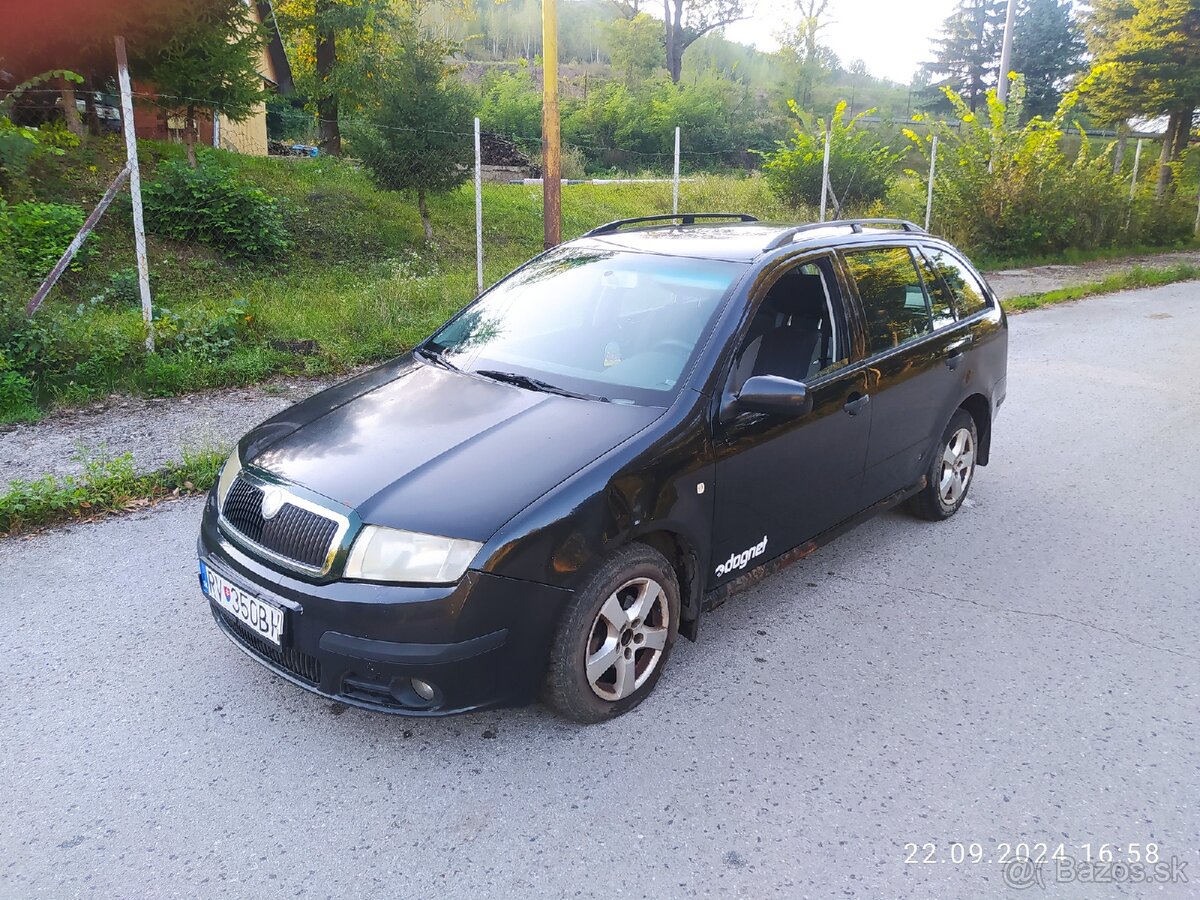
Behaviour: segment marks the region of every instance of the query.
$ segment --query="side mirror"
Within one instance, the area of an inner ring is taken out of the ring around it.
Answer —
[[[735,399],[736,409],[741,410],[791,417],[799,417],[807,414],[812,411],[813,402],[806,385],[801,382],[773,375],[761,375],[748,378]]]

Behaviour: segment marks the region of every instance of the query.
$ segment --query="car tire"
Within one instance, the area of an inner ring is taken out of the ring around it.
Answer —
[[[634,542],[613,553],[574,595],[557,628],[551,647],[543,699],[549,707],[563,716],[581,723],[596,723],[621,715],[639,704],[653,690],[667,662],[679,629],[680,593],[675,571],[662,555],[648,546]]]
[[[951,517],[961,508],[972,482],[978,456],[978,437],[976,424],[972,415],[961,407],[953,415],[936,448],[927,473],[925,487],[909,501],[909,510],[918,517],[932,521],[941,521]]]

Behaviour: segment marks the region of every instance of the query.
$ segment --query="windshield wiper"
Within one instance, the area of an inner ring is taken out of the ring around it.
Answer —
[[[445,355],[444,351],[435,351],[424,348],[418,348],[415,352],[428,361],[452,371],[460,371],[458,367],[448,360]]]
[[[495,381],[506,382],[526,389],[580,399],[595,400],[603,402],[611,402],[608,398],[585,394],[568,390],[533,377],[513,372],[493,370],[475,370],[475,373]]]

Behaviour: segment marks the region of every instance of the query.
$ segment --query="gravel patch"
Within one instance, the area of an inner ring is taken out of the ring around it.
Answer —
[[[1048,265],[1018,269],[1001,270],[985,273],[988,282],[999,297],[1004,300],[1023,295],[1041,293],[1085,283],[1094,282],[1137,266],[1148,268],[1165,268],[1182,264],[1200,265],[1200,249],[1150,255],[1110,260],[1099,260],[1077,265]]]
[[[260,385],[243,388],[208,390],[177,397],[155,398],[115,395],[87,406],[55,410],[40,422],[29,425],[0,426],[0,492],[15,480],[33,480],[47,473],[62,475],[82,472],[84,456],[132,454],[138,471],[151,471],[181,457],[182,451],[228,446],[259,422],[341,379],[281,378]]]

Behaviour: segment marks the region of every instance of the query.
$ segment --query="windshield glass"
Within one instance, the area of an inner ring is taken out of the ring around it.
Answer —
[[[541,257],[504,280],[440,329],[424,347],[455,367],[491,376],[496,374],[526,376],[563,391],[647,405],[666,405],[713,321],[723,295],[747,267],[738,263],[612,251],[582,247],[566,247]]]

